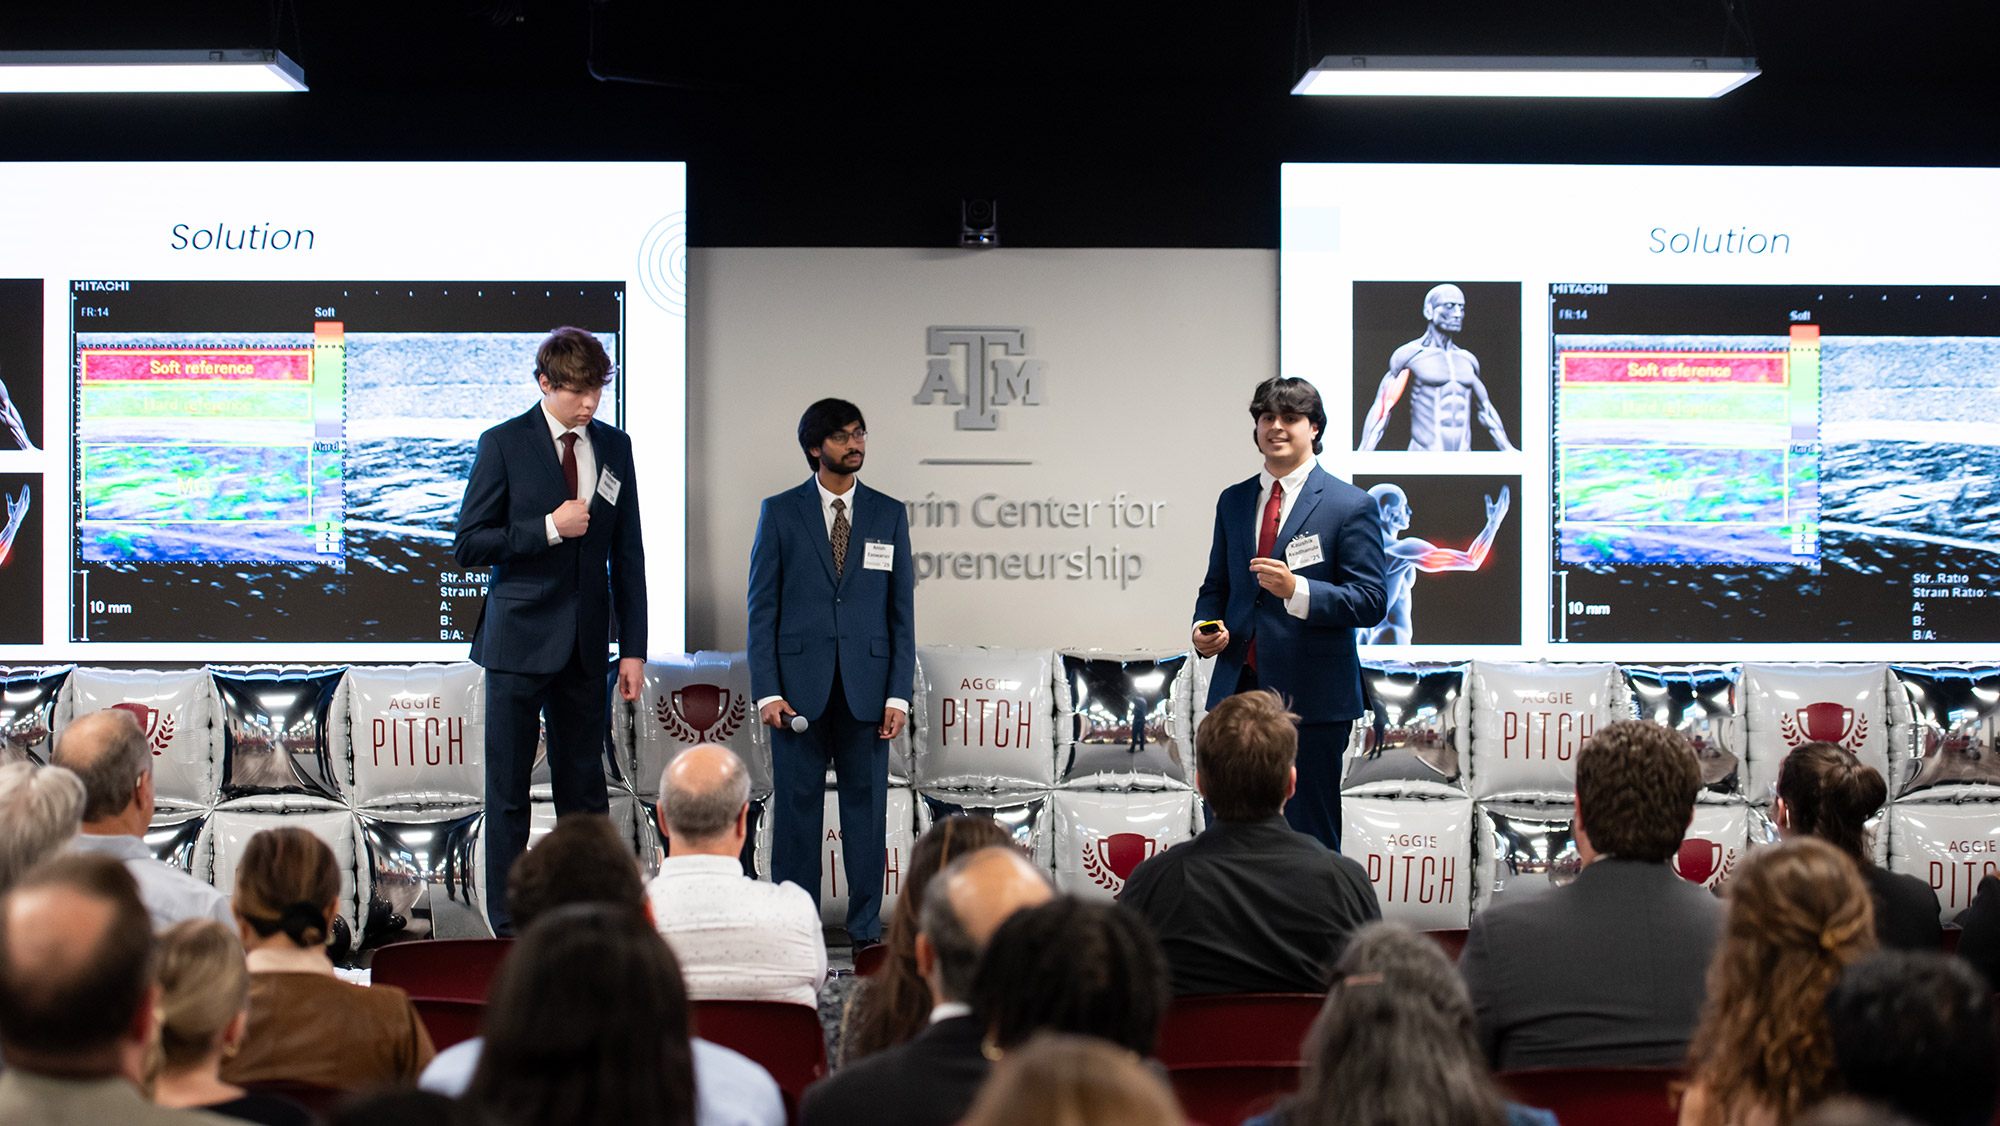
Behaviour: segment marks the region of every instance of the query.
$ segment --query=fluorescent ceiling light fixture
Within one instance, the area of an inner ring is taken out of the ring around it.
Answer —
[[[1668,98],[1717,98],[1760,74],[1755,59],[1731,57],[1633,57],[1371,56],[1327,56],[1298,81],[1291,93],[1320,96]]]
[[[281,52],[269,49],[236,50],[86,51],[0,51],[0,93],[189,93],[212,92],[303,92],[307,89],[301,68]]]

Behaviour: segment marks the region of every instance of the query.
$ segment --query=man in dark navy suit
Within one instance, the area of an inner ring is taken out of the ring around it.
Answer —
[[[843,400],[825,399],[810,405],[800,420],[797,439],[815,476],[763,502],[752,552],[748,596],[748,654],[760,721],[772,727],[774,788],[771,874],[774,882],[792,881],[818,897],[825,773],[830,763],[836,774],[844,869],[848,884],[847,931],[857,946],[878,941],[885,858],[887,743],[905,727],[915,671],[913,611],[914,575],[907,516],[902,502],[857,482],[865,456],[866,425],[858,408]],[[803,733],[790,726],[795,715],[809,722]]]
[[[1328,474],[1316,464],[1327,419],[1318,392],[1304,379],[1274,377],[1258,385],[1249,408],[1265,469],[1220,494],[1208,572],[1196,600],[1193,645],[1201,655],[1217,657],[1207,704],[1211,709],[1233,694],[1259,688],[1276,690],[1299,719],[1296,793],[1283,807],[1287,822],[1337,851],[1341,827],[1339,771],[1353,721],[1365,711],[1354,631],[1380,622],[1385,610],[1385,565],[1378,506],[1367,493]],[[1201,632],[1205,622],[1221,622],[1216,632]]]
[[[543,399],[526,413],[482,433],[459,515],[453,554],[462,565],[491,567],[487,599],[469,656],[486,670],[486,903],[497,934],[512,933],[506,907],[506,872],[526,845],[529,826],[529,788],[540,718],[546,713],[547,753],[557,813],[608,811],[601,759],[607,716],[605,661],[613,635],[619,647],[618,690],[627,701],[639,696],[647,641],[645,570],[631,442],[626,434],[593,418],[613,367],[601,343],[582,328],[560,327],[538,349],[535,374]]]

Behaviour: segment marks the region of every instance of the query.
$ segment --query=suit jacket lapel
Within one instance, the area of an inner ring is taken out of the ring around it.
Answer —
[[[1274,548],[1278,558],[1283,558],[1285,546],[1297,535],[1300,528],[1318,504],[1330,475],[1316,466],[1306,479],[1288,517],[1281,528]]]
[[[851,527],[848,554],[836,583],[841,588],[857,570],[865,569],[865,546],[870,538],[886,541],[891,538],[885,530],[885,513],[893,502],[886,496],[857,482],[851,496],[857,500],[865,499],[870,503],[858,507],[864,510],[859,514],[869,516],[869,524],[863,525],[850,514]],[[831,564],[830,538],[828,544],[828,559]]]
[[[818,545],[816,553],[824,566],[829,580],[838,584],[840,576],[836,574],[832,557],[830,540],[827,530],[816,479],[809,479],[796,493],[808,534]]]
[[[1232,511],[1227,517],[1225,540],[1232,552],[1231,564],[1238,575],[1248,569],[1250,560],[1255,557],[1256,541],[1256,504],[1260,490],[1258,478],[1253,478],[1236,486],[1241,499],[1232,504]]]
[[[555,491],[563,495],[567,486],[543,410],[539,403],[520,418],[531,447],[530,459],[544,468]]]

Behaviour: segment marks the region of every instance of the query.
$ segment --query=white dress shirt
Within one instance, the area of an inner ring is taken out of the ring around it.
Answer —
[[[767,1070],[751,1059],[728,1048],[694,1036],[690,1042],[696,1093],[696,1126],[785,1126],[786,1119],[781,1092]],[[471,1038],[439,1051],[417,1081],[419,1089],[458,1099],[467,1091],[483,1052],[483,1037]]]
[[[697,855],[669,856],[647,888],[654,922],[680,961],[691,998],[783,1001],[817,1007],[819,989],[827,978],[827,958],[819,907],[811,894],[791,883],[775,885],[747,878],[735,857]]]
[[[832,502],[837,499],[843,501],[845,508],[844,512],[850,524],[850,539],[848,559],[843,561],[843,568],[857,559],[856,546],[851,533],[855,518],[856,500],[860,489],[851,485],[845,494],[836,494],[827,489],[816,472],[812,479],[819,493],[822,513],[828,537],[830,542],[836,514]],[[895,709],[903,712],[907,715],[910,709],[908,699],[889,697],[885,699],[885,708]],[[760,711],[771,702],[783,696],[768,696],[757,700],[755,706]]]
[[[567,433],[575,433],[579,436],[574,448],[578,469],[578,498],[587,500],[591,497],[596,486],[597,467],[593,448],[586,426],[566,427],[548,411],[545,404],[542,409],[546,423],[549,427],[558,466],[563,458],[563,444],[560,437]],[[545,515],[545,530],[550,547],[559,544],[562,539],[556,528],[554,514]]]
[[[1301,466],[1283,478],[1274,478],[1266,469],[1259,472],[1260,489],[1255,509],[1256,521],[1252,530],[1252,549],[1254,553],[1261,536],[1265,508],[1269,501],[1274,482],[1283,484],[1278,525],[1281,532],[1293,509],[1299,491],[1317,463],[1315,459],[1308,458]],[[1308,616],[1310,605],[1309,580],[1296,577],[1295,593],[1284,602],[1288,614],[1303,620]],[[1285,544],[1274,544],[1274,558],[1283,559]]]
[[[158,861],[140,838],[127,835],[78,834],[70,847],[76,851],[103,854],[121,860],[138,885],[139,895],[149,914],[156,932],[182,920],[204,918],[222,922],[233,934],[237,926],[228,897],[214,887],[171,865]]]

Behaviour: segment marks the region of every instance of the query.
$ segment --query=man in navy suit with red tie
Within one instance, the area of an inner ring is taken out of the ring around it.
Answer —
[[[1217,657],[1206,706],[1212,708],[1234,693],[1262,688],[1277,691],[1300,718],[1296,792],[1283,809],[1292,827],[1337,850],[1341,834],[1339,770],[1354,719],[1365,711],[1356,647],[1356,629],[1377,624],[1385,612],[1385,563],[1377,504],[1363,491],[1332,476],[1316,464],[1327,420],[1319,394],[1306,379],[1273,377],[1258,385],[1249,408],[1265,469],[1220,494],[1208,572],[1196,600],[1193,645],[1201,655]],[[1204,634],[1203,623],[1220,622],[1220,628]]]
[[[865,458],[866,425],[858,408],[842,399],[825,399],[810,405],[799,422],[798,440],[814,475],[802,484],[763,501],[750,563],[748,599],[748,654],[760,721],[772,727],[774,789],[771,879],[795,883],[819,897],[825,770],[835,771],[847,902],[846,929],[857,947],[878,941],[885,862],[887,743],[905,728],[915,672],[913,605],[915,577],[904,504],[856,480]],[[793,730],[794,716],[807,720],[806,731]]]
[[[459,515],[453,554],[466,567],[491,567],[487,598],[469,656],[486,670],[486,907],[497,934],[511,934],[506,898],[507,871],[526,845],[529,826],[529,787],[541,719],[546,712],[547,752],[557,814],[608,810],[602,760],[608,708],[605,663],[613,636],[619,647],[617,690],[629,701],[640,693],[647,638],[645,570],[631,442],[626,434],[593,418],[613,367],[600,341],[583,329],[561,326],[539,346],[535,374],[543,400],[524,414],[482,433]]]

